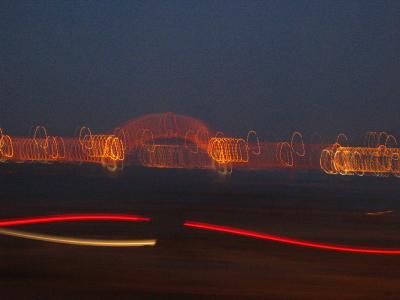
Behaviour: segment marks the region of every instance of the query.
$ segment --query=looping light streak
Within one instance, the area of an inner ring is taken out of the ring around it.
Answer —
[[[21,162],[58,163],[92,163],[101,164],[109,170],[114,171],[123,166],[123,162],[125,158],[124,144],[122,130],[118,131],[121,137],[114,135],[93,135],[90,129],[86,127],[82,127],[79,133],[79,138],[74,138],[55,136],[48,136],[47,129],[43,126],[36,126],[34,130],[33,137],[12,137],[4,135],[0,129],[0,161]]]
[[[290,146],[293,152],[298,156],[302,157],[306,155],[306,152],[302,134],[298,131],[294,131],[291,137],[291,139]]]
[[[32,137],[22,137],[5,135],[0,127],[0,162],[31,163],[71,163],[75,164],[88,163],[101,165],[110,171],[122,170],[124,166],[138,164],[146,167],[159,168],[204,169],[214,170],[225,176],[231,174],[234,167],[244,170],[281,169],[318,169],[330,174],[388,177],[390,175],[400,178],[400,148],[394,136],[382,131],[370,131],[364,136],[364,146],[352,147],[348,146],[349,139],[344,133],[338,134],[335,144],[305,143],[302,134],[298,131],[294,131],[290,139],[277,142],[261,141],[255,130],[250,130],[245,138],[226,137],[223,132],[211,130],[203,121],[188,116],[170,113],[150,114],[129,121],[109,133],[95,134],[87,127],[81,127],[78,137],[65,137],[50,135],[45,127],[40,125],[33,128]]]
[[[130,222],[139,221],[150,221],[150,218],[132,215],[114,214],[81,214],[77,215],[67,215],[49,216],[41,217],[25,218],[10,220],[0,220],[0,234],[34,240],[65,244],[88,246],[115,247],[151,246],[156,245],[156,239],[127,240],[118,240],[86,239],[70,237],[51,235],[41,234],[9,229],[1,228],[2,227],[26,225],[49,223],[74,221],[78,222],[83,221],[126,221]]]
[[[291,144],[290,144],[287,142],[281,142],[276,144],[278,149],[276,152],[277,157],[278,161],[282,164],[282,166],[288,167],[292,167],[294,166],[294,162]]]
[[[395,255],[400,255],[400,249],[380,249],[356,247],[345,245],[332,244],[328,244],[311,241],[306,241],[294,239],[282,236],[263,233],[241,229],[237,228],[205,223],[190,221],[186,221],[183,226],[195,228],[214,231],[227,233],[236,235],[256,238],[266,240],[272,241],[280,243],[319,249],[343,252],[370,254]]]
[[[216,162],[220,164],[235,164],[248,163],[250,158],[250,154],[257,155],[261,155],[261,148],[259,139],[256,131],[252,130],[247,133],[246,140],[242,138],[224,137],[222,132],[218,132],[215,137],[211,138],[208,143],[207,150],[208,155]],[[254,145],[256,149],[252,149]]]
[[[245,163],[249,161],[249,156],[247,144],[245,140],[241,138],[211,138],[209,142],[208,149],[208,153],[212,159],[219,163],[223,164],[232,163]]]
[[[392,148],[397,147],[397,140],[394,136],[387,133],[388,132],[380,131],[368,131],[365,135],[364,139],[364,143],[366,147],[373,148],[379,147],[380,145],[384,145],[389,148]]]
[[[87,153],[89,157],[106,159],[110,159],[114,161],[120,161],[124,160],[124,142],[118,137],[114,135],[93,135],[90,128],[85,127],[81,127],[79,135],[79,141],[82,147],[83,151]]]
[[[0,128],[0,161],[7,159],[13,156],[14,155],[14,151],[12,141],[10,136],[8,135],[4,135],[3,132],[2,128]]]
[[[344,147],[338,142],[322,150],[320,158],[320,165],[322,170],[329,174],[352,175],[357,175],[361,176],[366,175],[373,175],[381,177],[386,177],[391,174],[397,177],[400,177],[400,148],[388,148],[386,142],[390,143],[394,143],[395,139],[391,136],[387,136],[385,140],[385,144],[374,145],[373,147]],[[367,145],[375,144],[368,135]]]

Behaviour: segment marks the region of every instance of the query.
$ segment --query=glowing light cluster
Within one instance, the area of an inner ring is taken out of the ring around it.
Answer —
[[[257,155],[260,154],[260,144],[256,132],[252,130],[247,134],[247,140],[242,138],[222,137],[217,136],[210,139],[208,143],[207,151],[210,157],[215,161],[220,164],[236,164],[245,163],[249,162],[249,155],[250,145],[249,141],[253,135],[256,141],[257,150],[253,150],[252,153]]]
[[[211,138],[208,145],[208,153],[212,159],[219,163],[223,164],[232,163],[245,163],[249,161],[248,145],[244,139],[238,138]]]
[[[86,152],[89,157],[107,159],[118,161],[124,160],[124,148],[123,141],[115,135],[93,135],[90,129],[86,127],[82,127],[80,131],[79,140],[80,143],[84,152]]]
[[[124,139],[126,142],[126,154],[130,155],[147,144],[154,143],[153,141],[178,139],[192,144],[205,151],[207,150],[208,140],[210,135],[210,131],[207,125],[201,121],[187,116],[166,112],[168,113],[153,114],[149,114],[127,122],[118,128],[118,132],[123,133]]]
[[[12,155],[8,156],[8,160],[19,161],[54,161],[66,158],[65,157],[65,148],[64,139],[60,137],[54,136],[48,136],[47,129],[43,126],[36,126],[32,138],[20,137],[10,137],[10,142],[12,145],[13,151]]]
[[[321,167],[327,174],[355,175],[374,174],[378,176],[392,174],[396,176],[400,176],[400,148],[388,148],[383,145],[376,148],[358,147],[347,147],[335,146],[329,149],[324,149],[321,154]]]
[[[383,132],[367,132],[365,139],[366,146],[362,147],[360,146],[356,147],[342,146],[341,142],[347,142],[348,138],[341,133],[338,137],[336,143],[322,150],[320,158],[320,165],[322,170],[328,174],[353,175],[373,175],[381,177],[385,177],[391,174],[400,178],[400,148],[392,147],[397,145],[397,141],[394,137]]]
[[[212,162],[209,156],[204,150],[208,142],[208,131],[201,127],[196,128],[192,127],[199,124],[184,124],[185,119],[174,115],[174,120],[179,119],[182,127],[187,128],[192,128],[183,134],[182,130],[175,129],[175,130],[170,129],[163,133],[159,129],[154,128],[159,131],[155,133],[149,128],[139,130],[138,141],[133,151],[132,149],[129,164],[137,157],[139,164],[146,167],[163,168],[207,169],[212,168]],[[163,121],[169,114],[156,117]]]
[[[184,145],[154,144],[147,147],[143,147],[138,154],[141,165],[146,167],[165,168],[205,169],[212,168],[211,160],[208,155],[203,152],[195,152],[190,149]]]

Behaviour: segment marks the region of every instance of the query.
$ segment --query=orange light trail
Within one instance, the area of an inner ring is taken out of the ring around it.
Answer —
[[[10,236],[23,238],[33,240],[49,242],[53,243],[75,245],[84,246],[107,247],[127,247],[150,246],[155,246],[157,241],[153,239],[145,240],[113,240],[91,239],[86,239],[69,237],[61,236],[40,234],[22,231],[17,230],[13,230],[0,228],[0,234]]]
[[[150,218],[133,215],[115,214],[77,214],[75,215],[63,215],[15,219],[11,220],[0,220],[0,234],[34,240],[50,242],[55,243],[76,245],[85,246],[112,247],[122,247],[145,246],[153,246],[157,243],[155,239],[129,240],[118,240],[86,239],[53,235],[49,235],[22,231],[9,229],[3,227],[16,226],[38,224],[60,222],[69,222],[73,221],[77,222],[84,221],[123,221],[127,222],[146,221],[150,221]]]
[[[237,228],[205,223],[190,221],[186,221],[183,226],[194,228],[207,230],[226,233],[236,235],[256,238],[286,244],[311,248],[334,251],[343,252],[370,254],[395,255],[400,255],[400,249],[379,249],[356,247],[344,245],[330,244],[321,243],[312,241],[306,241],[294,239],[282,236],[263,233],[241,229]]]

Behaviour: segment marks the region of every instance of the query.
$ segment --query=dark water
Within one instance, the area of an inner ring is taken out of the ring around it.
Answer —
[[[400,256],[391,256],[339,253],[292,246],[219,233],[203,231],[182,227],[184,220],[201,221],[323,242],[375,247],[400,248],[399,180],[392,178],[368,178],[333,176],[316,173],[294,172],[234,172],[231,178],[220,178],[215,174],[203,171],[127,169],[122,173],[110,174],[96,167],[78,166],[64,166],[2,165],[0,169],[0,215],[2,219],[49,214],[102,212],[138,214],[151,217],[152,221],[147,224],[111,223],[107,222],[50,224],[23,226],[24,230],[81,237],[126,239],[131,238],[157,238],[156,247],[130,248],[103,248],[53,244],[0,236],[0,299],[339,299],[400,299]],[[373,217],[366,212],[390,210],[388,214]]]

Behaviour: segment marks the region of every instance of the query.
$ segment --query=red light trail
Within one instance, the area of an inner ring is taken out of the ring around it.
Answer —
[[[132,215],[114,214],[78,214],[74,215],[64,215],[50,216],[38,217],[24,218],[9,220],[0,220],[0,227],[12,226],[25,225],[37,224],[46,223],[63,222],[74,221],[78,222],[81,221],[150,221],[150,218]]]
[[[345,245],[329,244],[321,243],[313,241],[306,241],[294,239],[282,236],[263,233],[241,229],[237,228],[205,223],[190,221],[186,221],[183,226],[207,230],[227,233],[235,235],[250,237],[266,240],[272,241],[280,243],[306,247],[311,248],[335,251],[342,252],[347,252],[369,254],[396,255],[400,255],[400,249],[379,249],[356,247]]]
[[[192,221],[186,221],[183,225],[188,227],[207,230],[260,239],[272,241],[280,243],[317,249],[364,254],[400,255],[400,249],[365,248],[346,245],[319,243],[321,242],[300,240],[282,236],[219,225]],[[63,215],[23,218],[16,219],[0,220],[0,227],[5,227],[60,222],[69,222],[73,221],[77,222],[86,221],[122,221],[127,222],[150,221],[150,218],[135,215],[117,214],[76,214],[72,215]],[[78,245],[95,246],[132,246],[155,245],[156,240],[111,240],[83,239],[68,237],[46,235],[2,229],[0,228],[0,234],[30,239],[57,243]]]

